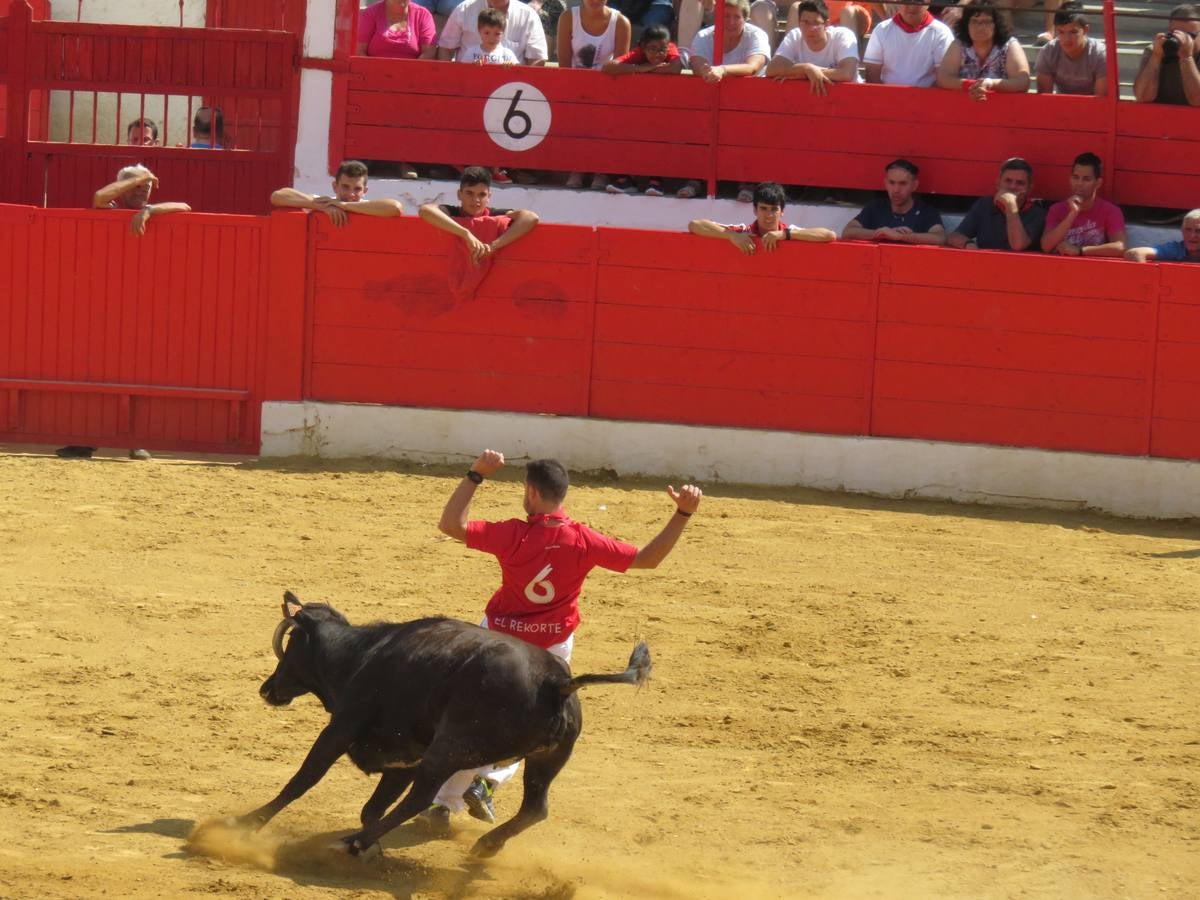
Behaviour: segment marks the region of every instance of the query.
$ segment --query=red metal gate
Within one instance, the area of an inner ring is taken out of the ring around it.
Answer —
[[[120,167],[139,162],[148,164],[160,178],[159,198],[186,202],[199,212],[267,213],[271,189],[292,182],[298,98],[298,36],[282,31],[148,27],[34,20],[26,0],[13,0],[7,19],[0,19],[0,39],[5,45],[3,72],[8,105],[0,167],[0,201],[75,208],[89,206],[93,192],[113,179]],[[195,149],[189,124],[201,105],[222,110],[223,133],[213,149]],[[149,109],[160,127],[161,146],[127,146],[127,123],[146,117]],[[51,91],[64,93],[66,121],[47,141],[48,112],[40,99]],[[101,129],[97,111],[103,103],[115,111],[113,127]],[[79,111],[91,109],[90,121]]]

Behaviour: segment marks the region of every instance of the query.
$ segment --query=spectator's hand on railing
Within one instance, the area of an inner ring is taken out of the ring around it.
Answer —
[[[348,220],[348,215],[337,200],[331,197],[323,196],[318,196],[313,199],[314,208],[324,212],[330,219],[335,228],[339,228],[345,225]]]
[[[1074,256],[1082,256],[1082,248],[1078,245],[1073,244],[1066,241],[1061,241],[1055,248],[1055,253],[1059,255]]]
[[[742,253],[749,256],[754,254],[756,250],[756,246],[754,238],[749,233],[743,232],[729,232],[729,239]]]
[[[492,252],[492,248],[489,244],[485,244],[469,232],[462,238],[467,244],[471,258],[472,264],[478,265]]]
[[[152,206],[149,204],[143,207],[133,216],[130,226],[131,233],[138,236],[142,236],[145,234],[146,224],[152,214]]]
[[[893,227],[883,227],[876,229],[874,236],[876,240],[884,240],[902,243],[908,242],[909,236],[913,233],[911,228],[905,226]]]
[[[989,91],[994,89],[999,79],[983,78],[975,81],[971,87],[968,95],[972,100],[979,101],[985,101]]]
[[[828,86],[833,83],[820,67],[812,64],[803,64],[800,68],[804,76],[808,81],[810,85],[812,93],[817,96],[825,96],[828,91]]]
[[[723,79],[725,72],[725,66],[710,66],[704,73],[702,77],[705,82],[712,84],[718,83]]]

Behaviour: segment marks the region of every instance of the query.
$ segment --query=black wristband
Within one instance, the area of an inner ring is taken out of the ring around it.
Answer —
[[[686,518],[690,518],[693,513],[683,511],[682,509],[677,508],[676,513],[677,514]]]
[[[465,477],[476,485],[482,484],[484,480],[484,476],[480,473],[472,469],[467,471]]]
[[[792,234],[790,226],[785,226],[784,230],[785,232],[785,239],[790,241],[792,238]]]

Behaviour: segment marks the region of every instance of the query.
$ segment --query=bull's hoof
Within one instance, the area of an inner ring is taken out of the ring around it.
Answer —
[[[470,855],[475,858],[490,858],[496,855],[504,846],[504,841],[500,840],[490,839],[490,834],[486,834],[478,839],[470,851]]]
[[[348,836],[334,843],[330,848],[344,852],[350,856],[358,857],[365,860],[377,857],[382,853],[379,843],[375,842],[365,846],[361,833]]]

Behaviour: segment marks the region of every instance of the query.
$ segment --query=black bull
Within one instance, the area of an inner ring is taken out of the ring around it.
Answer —
[[[548,787],[567,762],[582,726],[581,706],[575,691],[585,684],[603,682],[642,685],[651,673],[650,652],[643,642],[636,647],[624,674],[571,676],[566,665],[545,650],[510,636],[446,618],[429,618],[406,623],[351,626],[339,612],[324,604],[303,604],[288,591],[283,604],[284,618],[275,632],[276,669],[259,690],[268,704],[279,706],[311,691],[331,716],[301,766],[275,799],[238,820],[258,828],[315,785],[344,753],[365,773],[383,773],[375,790],[361,811],[362,830],[343,839],[349,852],[357,854],[375,844],[387,832],[429,807],[442,784],[457,771],[525,758],[523,803],[515,816],[479,838],[471,853],[491,857],[512,837],[548,816]],[[410,785],[407,796],[388,811]]]

